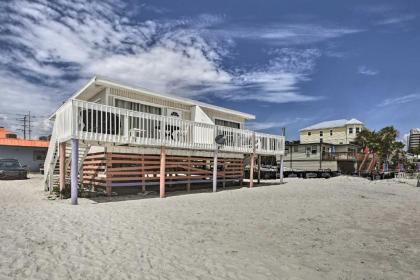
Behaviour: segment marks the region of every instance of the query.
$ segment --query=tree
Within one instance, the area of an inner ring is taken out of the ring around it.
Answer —
[[[380,160],[380,163],[394,163],[401,162],[405,155],[403,150],[404,146],[403,142],[397,141],[398,132],[393,126],[389,126],[383,128],[377,132],[366,129],[362,130],[357,136],[354,143],[363,148],[367,146],[370,152],[377,154]]]
[[[377,138],[377,134],[375,131],[371,131],[367,129],[363,129],[357,136],[354,142],[354,144],[358,145],[359,147],[364,148],[367,146],[370,152],[374,152],[378,147],[377,142],[378,144]]]
[[[383,162],[390,163],[392,157],[398,154],[401,154],[404,144],[401,142],[397,141],[398,133],[398,131],[392,126],[382,128],[377,134],[378,136],[378,142],[379,146],[378,153],[380,156],[380,158]]]

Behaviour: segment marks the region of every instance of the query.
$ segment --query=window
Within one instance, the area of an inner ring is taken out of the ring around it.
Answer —
[[[162,108],[148,105],[145,105],[140,103],[123,100],[117,99],[116,97],[115,102],[115,106],[117,107],[140,112],[153,114],[160,115],[162,114]]]
[[[311,153],[313,154],[317,154],[317,146],[312,146],[311,149]]]
[[[333,130],[330,130],[330,136],[334,135],[333,134]]]
[[[323,131],[320,131],[320,137],[323,137]]]
[[[356,133],[359,133],[360,131],[360,127],[356,127]]]
[[[159,134],[160,126],[161,124],[159,120],[153,120],[147,117],[130,116],[128,119],[128,128],[130,135],[137,137],[141,135],[146,135],[149,137],[156,138]],[[122,108],[139,112],[158,115],[162,115],[162,108],[143,104],[135,102],[128,101],[115,98],[115,107]],[[116,126],[118,130],[121,126]],[[122,125],[120,129],[125,129]],[[120,133],[117,129],[116,133]],[[110,119],[112,121],[112,115]],[[116,122],[119,123],[119,120]]]
[[[228,127],[235,128],[239,129],[240,127],[240,123],[235,122],[231,121],[216,119],[215,118],[215,123],[216,125]]]
[[[311,136],[311,132],[309,130],[308,132],[308,136]]]
[[[33,151],[33,160],[36,161],[41,161],[45,160],[46,156],[46,152],[44,151]]]
[[[307,147],[306,148],[306,156],[309,157],[310,157],[311,151],[311,147],[309,146]]]
[[[353,134],[353,128],[351,126],[349,129],[349,134]]]

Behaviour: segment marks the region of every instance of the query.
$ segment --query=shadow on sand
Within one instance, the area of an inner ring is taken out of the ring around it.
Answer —
[[[85,197],[95,203],[104,203],[124,201],[133,200],[137,200],[159,198],[159,186],[150,186],[144,193],[139,190],[134,190],[133,187],[127,188],[119,187],[121,188],[113,188],[113,192],[111,197],[106,196],[104,193],[91,193],[89,197]],[[199,185],[192,185],[189,193],[186,189],[186,186],[175,186],[167,187],[165,193],[167,197],[171,197],[204,193],[212,193],[212,184]],[[221,192],[229,190],[237,190],[243,188],[249,188],[249,182],[244,182],[242,186],[238,184],[228,184],[224,187],[218,186],[217,192]],[[261,182],[260,184],[254,183],[254,188],[256,188],[268,186],[279,185],[279,182],[269,181],[271,182]]]

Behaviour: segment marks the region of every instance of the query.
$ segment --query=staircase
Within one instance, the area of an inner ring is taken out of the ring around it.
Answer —
[[[49,154],[51,150],[51,155],[47,154],[47,158],[45,162],[44,169],[44,178],[45,190],[52,192],[53,188],[59,184],[59,146],[57,141],[55,141],[51,138],[50,145],[52,149],[47,150]],[[79,175],[83,165],[84,159],[85,159],[90,149],[90,145],[82,144],[84,143],[79,142],[78,157],[78,165]],[[71,147],[70,142],[67,142],[66,145],[65,162],[66,170],[66,180],[70,178],[71,154]]]
[[[366,174],[371,172],[374,168],[378,160],[375,154],[365,154],[361,163],[358,169],[359,174]]]

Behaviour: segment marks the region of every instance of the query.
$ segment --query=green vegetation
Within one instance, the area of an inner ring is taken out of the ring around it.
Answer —
[[[370,152],[376,154],[379,158],[379,162],[394,165],[398,163],[406,163],[406,155],[403,149],[405,145],[400,141],[396,140],[399,134],[397,130],[392,126],[387,126],[378,131],[371,131],[367,129],[362,130],[358,135],[355,141],[355,144],[363,148],[367,146]]]

